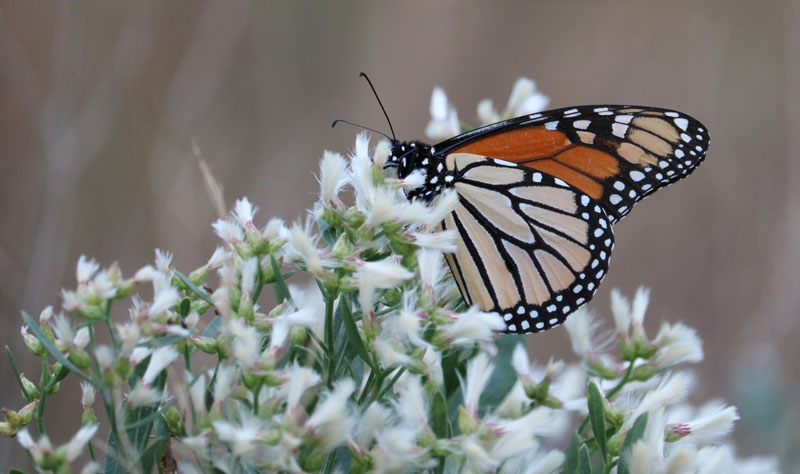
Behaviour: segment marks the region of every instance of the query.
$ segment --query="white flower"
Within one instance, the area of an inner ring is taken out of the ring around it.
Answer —
[[[500,462],[492,457],[491,455],[480,442],[480,440],[473,434],[464,438],[461,443],[461,449],[465,455],[483,471],[491,471],[495,469],[499,466]]]
[[[241,243],[245,238],[244,233],[241,227],[235,223],[228,220],[219,219],[212,224],[212,225],[217,235],[231,246],[235,246]]]
[[[257,212],[258,208],[249,201],[247,197],[243,197],[235,202],[234,209],[232,213],[235,220],[243,227],[252,227],[253,223],[252,222],[255,213]]]
[[[156,249],[155,267],[161,272],[165,274],[170,274],[172,270],[171,271],[171,266],[173,257],[172,253],[168,251],[163,251],[159,249]]]
[[[320,200],[326,205],[338,204],[339,200],[338,195],[340,191],[347,183],[346,166],[346,162],[342,155],[332,152],[326,150],[320,163]]]
[[[451,230],[439,232],[412,232],[411,235],[415,245],[423,249],[430,250],[436,250],[442,252],[450,253],[455,252],[457,235],[455,231]]]
[[[205,412],[205,397],[207,388],[205,374],[200,374],[195,377],[194,375],[187,371],[186,374],[189,396],[192,406],[197,413],[202,414]]]
[[[276,239],[286,241],[286,235],[288,235],[288,230],[285,226],[283,220],[279,218],[271,218],[262,230],[262,236],[266,239],[271,241]]]
[[[91,461],[88,463],[81,469],[80,474],[96,474],[100,472],[100,467],[98,463],[93,461]]]
[[[430,108],[431,119],[426,128],[426,135],[432,140],[440,141],[454,136],[460,134],[460,126],[456,109],[450,104],[443,89],[438,86],[434,88],[431,99]]]
[[[590,358],[595,358],[600,350],[607,344],[608,338],[601,335],[598,341],[598,330],[600,323],[594,319],[594,315],[584,307],[576,311],[566,319],[564,325],[567,330],[573,350],[576,354],[585,359]]]
[[[543,111],[549,103],[549,98],[536,90],[536,86],[534,81],[524,77],[516,81],[511,93],[505,109],[501,115],[495,109],[493,103],[490,99],[485,99],[480,102],[477,109],[477,114],[482,125],[488,125],[499,121],[502,119],[531,114]]]
[[[715,441],[722,437],[731,431],[734,423],[739,417],[736,407],[728,406],[717,402],[713,402],[702,407],[696,419],[679,423],[671,423],[668,427],[670,432],[679,437],[695,443],[707,443]]]
[[[163,395],[163,392],[140,381],[128,395],[128,402],[131,407],[135,408],[152,405],[158,403],[161,399]]]
[[[257,442],[261,434],[262,427],[257,418],[244,413],[241,413],[241,423],[237,425],[221,420],[212,422],[218,439],[228,444],[232,449],[234,455],[245,458],[252,458],[257,447]]]
[[[112,351],[110,347],[105,345],[101,345],[96,348],[95,352],[95,356],[99,366],[104,369],[110,368],[113,361],[113,355]]]
[[[270,350],[274,352],[283,346],[287,339],[292,327],[299,326],[309,328],[314,328],[325,315],[313,308],[304,308],[296,311],[293,311],[274,317],[272,330],[270,334]]]
[[[229,321],[225,331],[233,337],[232,345],[234,357],[246,368],[252,368],[258,360],[261,353],[260,351],[261,337],[258,331],[253,327],[248,325],[238,318],[234,318]]]
[[[81,403],[84,408],[91,406],[94,402],[96,394],[95,387],[91,383],[87,382],[81,382],[81,390],[82,392]]]
[[[79,258],[76,269],[76,279],[80,284],[84,284],[88,282],[97,271],[99,268],[99,264],[93,259],[87,259],[86,255],[81,255]]]
[[[556,450],[552,450],[543,455],[538,451],[533,451],[525,455],[506,461],[499,472],[503,474],[507,473],[526,474],[553,474],[563,465],[565,457],[561,451]]]
[[[348,399],[356,387],[352,379],[344,379],[336,382],[332,391],[326,393],[318,403],[314,411],[305,424],[315,436],[319,437],[322,450],[328,451],[350,439],[355,423],[348,407]]]
[[[653,343],[659,348],[654,364],[661,369],[668,368],[683,362],[690,362],[695,363],[703,360],[703,355],[702,342],[695,330],[681,323],[673,324],[664,322],[661,327]]]
[[[549,103],[549,98],[536,90],[535,81],[521,76],[514,85],[506,107],[505,115],[510,117],[525,115],[543,111]]]
[[[611,294],[611,302],[612,312],[618,332],[624,337],[628,337],[632,325],[635,331],[640,331],[643,335],[643,320],[649,301],[649,296],[650,290],[640,286],[637,291],[632,304],[616,289],[612,289]]]
[[[152,281],[160,272],[156,268],[151,265],[147,265],[139,269],[134,275],[134,282],[145,282]]]
[[[391,412],[379,402],[372,402],[365,411],[358,426],[358,444],[364,448],[367,448],[374,438],[376,433],[383,428],[390,419]]]
[[[374,287],[384,289],[394,287],[402,281],[412,278],[414,274],[408,270],[395,259],[391,257],[382,260],[369,262],[363,261],[358,261],[358,278],[370,284]]]
[[[481,311],[474,307],[470,307],[467,312],[451,315],[453,322],[440,325],[436,328],[448,342],[453,345],[467,345],[476,342],[489,342],[493,337],[495,331],[499,331],[505,329],[506,325],[502,317],[496,313],[489,313]]]
[[[290,238],[289,242],[297,253],[305,263],[308,271],[314,274],[321,274],[323,271],[323,265],[320,253],[308,231],[302,228],[297,223],[292,226],[290,233]]]
[[[656,388],[648,392],[635,407],[624,424],[624,429],[630,429],[634,422],[642,413],[654,411],[680,402],[684,400],[688,394],[690,383],[690,378],[685,374],[681,373],[677,373],[664,377]]]
[[[437,386],[441,386],[444,382],[444,377],[441,365],[441,353],[430,346],[425,352],[422,359],[423,367],[423,373],[427,376],[429,381],[432,382]]]
[[[428,463],[424,463],[423,460],[426,450],[419,447],[417,443],[417,432],[413,427],[405,425],[395,425],[375,433],[377,448],[374,454],[376,467],[375,472],[391,473],[404,472],[410,472],[412,468],[418,468],[433,467]]]
[[[402,349],[398,349],[398,346],[390,335],[385,334],[383,331],[380,336],[374,340],[374,348],[382,367],[403,366],[413,365],[413,360]]]
[[[141,380],[141,382],[148,386],[152,383],[154,379],[178,357],[178,352],[171,346],[164,346],[156,349],[152,352],[149,364]]]
[[[53,305],[49,305],[43,309],[40,313],[39,317],[39,321],[40,325],[48,323],[53,314]]]
[[[407,375],[398,380],[397,398],[393,403],[396,413],[400,416],[404,423],[410,426],[420,428],[428,426],[428,415],[429,411],[428,402],[423,389],[420,377],[413,375]]]
[[[148,315],[150,318],[154,318],[162,314],[177,304],[180,300],[180,294],[173,286],[165,286],[155,293],[155,297],[153,302],[148,310]],[[160,281],[157,277],[153,282]]]
[[[468,362],[465,380],[460,377],[463,393],[464,405],[467,411],[474,416],[477,415],[480,396],[484,390],[495,368],[491,363],[488,354],[481,352]]]
[[[100,425],[95,424],[83,426],[71,439],[66,445],[65,450],[65,460],[70,463],[79,457],[85,445],[89,442],[96,432],[99,426]]]
[[[213,392],[214,403],[215,405],[221,403],[231,392],[234,387],[233,383],[236,376],[236,368],[230,365],[221,365],[218,370]]]
[[[241,273],[241,284],[242,298],[251,299],[255,288],[257,272],[259,264],[257,257],[251,257],[243,262]]]
[[[286,411],[290,413],[300,402],[301,398],[306,390],[316,385],[321,381],[321,377],[312,369],[307,367],[303,367],[295,363],[286,368],[284,372],[287,381],[282,385],[281,390],[282,396],[286,399],[287,407]]]

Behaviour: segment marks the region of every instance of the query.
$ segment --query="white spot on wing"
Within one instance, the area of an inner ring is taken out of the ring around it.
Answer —
[[[557,121],[553,121],[545,123],[545,128],[548,130],[556,130],[559,122]]]
[[[688,120],[685,118],[678,118],[674,119],[674,122],[681,130],[686,131],[688,126]]]

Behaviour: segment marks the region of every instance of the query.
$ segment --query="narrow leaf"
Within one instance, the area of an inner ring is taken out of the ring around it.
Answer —
[[[592,431],[604,457],[606,456],[607,452],[606,425],[603,404],[603,397],[597,385],[593,381],[588,384],[588,405],[589,415],[592,427]]]
[[[85,380],[94,385],[93,380],[86,374],[79,369],[62,353],[57,349],[53,343],[43,332],[39,326],[37,321],[26,312],[24,310],[22,313],[23,318],[30,328],[32,333],[37,337],[51,355],[71,371]]]
[[[272,254],[270,257],[272,269],[275,276],[275,281],[273,285],[273,289],[277,300],[279,304],[285,301],[293,302],[292,301],[291,295],[283,275],[280,271],[280,267]]]
[[[339,298],[339,307],[341,311],[342,323],[346,333],[349,345],[362,360],[375,369],[374,365],[365,346],[355,323],[349,304],[345,298]]]
[[[431,406],[431,426],[438,439],[449,439],[452,435],[452,428],[448,420],[447,405],[444,395],[440,390],[434,396],[432,405]]]
[[[495,341],[498,348],[498,354],[492,361],[495,367],[488,383],[492,390],[485,390],[480,397],[479,408],[481,414],[489,412],[501,403],[513,387],[517,380],[517,374],[511,363],[513,353],[516,346],[520,344],[524,347],[525,341],[524,336],[520,335],[501,335]]]
[[[209,304],[213,306],[214,302],[206,292],[201,289],[191,282],[187,276],[177,270],[173,270],[173,272],[178,279],[184,284],[194,293],[199,297]]]
[[[24,397],[25,397],[26,401],[31,402],[32,399],[24,388],[22,383],[20,374],[15,364],[12,353],[8,345],[4,346],[11,366],[16,380]]]
[[[220,333],[223,321],[221,316],[215,316],[208,325],[202,334],[205,338],[206,337],[214,338]]]
[[[563,474],[576,474],[577,472],[579,461],[579,454],[578,450],[579,446],[579,439],[577,433],[573,434],[569,443],[565,451],[565,457],[564,466],[561,472]]]
[[[618,466],[617,470],[618,474],[631,474],[630,467],[630,454],[633,446],[638,440],[642,439],[647,423],[648,413],[644,413],[638,417],[631,428],[626,435],[621,447]]]
[[[579,459],[577,471],[577,474],[591,474],[592,472],[591,462],[587,445],[585,443],[580,446],[579,452]]]

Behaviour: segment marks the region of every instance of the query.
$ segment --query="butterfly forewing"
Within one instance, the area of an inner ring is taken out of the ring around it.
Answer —
[[[581,190],[601,205],[613,223],[627,214],[635,203],[660,188],[675,182],[690,173],[702,160],[707,152],[709,137],[704,127],[693,118],[677,112],[652,108],[620,106],[584,106],[562,109],[516,118],[474,130],[439,144],[436,148],[439,153],[465,153],[496,158],[520,164],[558,178]]]
[[[446,256],[462,294],[467,301],[489,311],[496,311],[503,315],[509,332],[537,332],[561,324],[567,315],[589,300],[607,271],[613,240],[609,217],[601,205],[584,192],[561,179],[525,166],[474,154],[456,153],[448,155],[447,167],[456,176],[454,186],[459,195],[459,202],[454,211],[446,217],[442,227],[456,230],[460,235],[455,253]]]

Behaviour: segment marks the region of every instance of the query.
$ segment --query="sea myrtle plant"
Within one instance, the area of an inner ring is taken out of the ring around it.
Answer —
[[[724,439],[738,416],[736,409],[715,400],[695,409],[686,402],[695,381],[685,367],[703,360],[702,344],[695,330],[681,323],[663,323],[656,336],[646,334],[643,323],[649,292],[641,288],[631,301],[612,291],[613,331],[603,331],[600,321],[585,309],[572,314],[565,325],[578,359],[570,364],[535,352],[545,363],[531,361],[525,337],[498,334],[506,326],[501,316],[466,306],[443,260],[457,236],[437,226],[458,200],[454,193],[446,193],[431,204],[407,200],[403,191],[419,186],[425,178],[415,173],[400,181],[383,173],[390,145],[381,141],[372,149],[366,135],[359,135],[349,157],[325,151],[320,164],[320,194],[305,220],[288,226],[278,219],[258,220],[255,207],[246,197],[237,201],[230,215],[211,226],[222,242],[205,264],[185,272],[174,267],[171,254],[157,249],[154,261],[126,278],[117,264],[104,268],[86,256],[77,261],[77,287],[63,291],[59,310],[47,306],[37,317],[24,313],[21,334],[31,356],[41,359],[41,375],[33,381],[17,370],[11,351],[6,350],[24,401],[17,410],[3,409],[2,434],[19,440],[39,472],[183,472],[187,473],[328,472],[666,473],[767,472],[776,470],[770,459],[739,460]],[[81,426],[72,438],[60,443],[51,442],[45,421],[46,407],[65,379],[81,381]],[[433,95],[429,132],[435,139],[464,129],[441,89]],[[548,103],[530,80],[520,79],[502,116],[530,113]],[[482,102],[478,116],[485,121],[502,117],[490,103]],[[129,311],[126,318],[111,317],[120,305]]]

